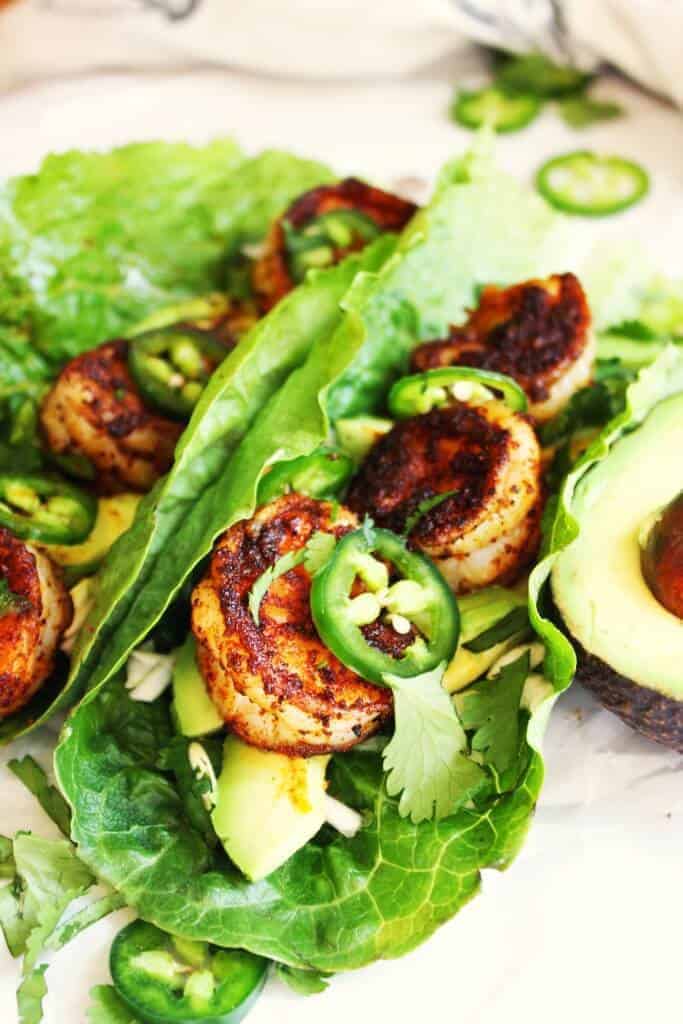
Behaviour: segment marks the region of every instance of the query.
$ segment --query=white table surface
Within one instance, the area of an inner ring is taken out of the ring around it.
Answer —
[[[680,921],[683,914],[683,758],[638,738],[576,687],[556,706],[546,740],[547,779],[532,831],[523,852],[507,874],[485,873],[483,893],[414,954],[335,979],[327,993],[308,999],[298,998],[273,981],[249,1018],[250,1024],[333,1024],[385,1020],[398,1024],[445,1019],[471,1024],[544,1024],[671,1022],[681,1019]],[[204,140],[219,134],[234,134],[251,151],[273,144],[330,161],[335,167],[388,182],[401,176],[431,177],[442,161],[466,145],[468,136],[450,124],[445,115],[450,93],[449,79],[390,81],[361,87],[290,82],[209,71],[176,76],[102,76],[48,84],[0,98],[0,175],[31,171],[46,152],[73,147],[98,148],[145,138]],[[499,141],[500,161],[524,178],[552,154],[585,146],[630,155],[646,164],[653,175],[654,190],[644,204],[618,218],[579,225],[587,239],[638,238],[664,269],[683,277],[683,123],[679,115],[615,81],[602,84],[601,92],[623,100],[630,116],[577,135],[548,110],[529,130]],[[108,980],[107,957],[111,939],[127,917],[124,911],[88,930],[57,956],[48,972],[45,1024],[85,1024],[89,986]],[[47,836],[55,831],[14,777],[2,767],[2,834],[28,827]],[[14,993],[19,971],[3,947],[0,951],[0,1023],[17,1021]],[[0,755],[1,761],[30,751],[48,766],[54,735],[48,728]]]

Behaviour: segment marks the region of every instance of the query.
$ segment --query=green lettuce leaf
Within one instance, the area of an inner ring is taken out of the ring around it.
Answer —
[[[327,370],[318,363],[292,372],[315,344],[328,345],[340,316],[339,303],[360,268],[379,266],[394,243],[388,235],[363,253],[330,270],[319,273],[289,295],[251,331],[212,377],[178,446],[172,470],[141,503],[131,529],[113,546],[101,573],[95,605],[88,621],[93,629],[84,628],[74,653],[69,687],[78,692],[85,683],[92,689],[110,677],[159,619],[193,568],[210,550],[216,536],[232,522],[250,514],[255,502],[255,490],[266,463],[277,457],[292,457],[309,451],[319,443],[321,414],[315,398],[306,405],[299,395],[317,395],[319,372],[327,381]],[[314,420],[315,444],[311,443],[307,417]],[[286,402],[282,400],[282,385],[288,374]]]
[[[190,826],[172,778],[141,764],[135,744],[129,748],[120,719],[133,720],[151,737],[158,728],[161,713],[170,714],[161,703],[149,705],[132,702],[120,682],[111,681],[69,719],[58,757],[62,785],[75,806],[74,831],[80,855],[146,919],[173,933],[257,952],[297,968],[333,972],[359,967],[377,958],[399,956],[418,945],[477,893],[483,867],[505,868],[517,853],[529,824],[542,780],[541,758],[533,753],[520,783],[513,792],[486,797],[476,808],[464,806],[448,819],[415,824],[400,815],[397,800],[386,793],[381,752],[356,750],[334,758],[328,775],[331,795],[359,811],[367,824],[353,839],[322,833],[265,880],[251,884]]]
[[[43,1018],[43,1000],[48,991],[44,975],[48,966],[44,964],[32,970],[22,981],[17,991],[17,1003],[19,1024],[40,1024]]]
[[[91,991],[91,1004],[87,1012],[88,1024],[141,1024],[138,1020],[121,1000],[113,986],[109,985],[95,986]]]
[[[201,147],[159,142],[130,145],[105,154],[75,151],[47,157],[37,173],[10,180],[0,190],[0,323],[14,328],[54,366],[118,334],[159,307],[222,287],[226,260],[242,243],[263,237],[270,221],[300,192],[331,178],[328,169],[285,153],[269,152],[245,161],[234,141],[222,139]]]
[[[542,558],[531,573],[529,584],[529,612],[532,625],[545,644],[546,652],[544,671],[558,693],[567,688],[571,682],[576,668],[576,656],[571,643],[552,621],[549,614],[546,585],[556,558],[578,535],[580,527],[573,511],[574,492],[580,480],[595,465],[607,456],[613,444],[627,431],[631,430],[641,423],[656,404],[683,389],[683,350],[670,344],[651,365],[642,370],[626,390],[623,410],[616,415],[593,442],[566,477],[555,502],[550,505],[545,515]],[[536,738],[536,728],[533,724],[532,737]]]
[[[278,964],[276,968],[277,975],[280,980],[297,994],[307,996],[321,993],[329,987],[329,976],[317,971],[307,970],[306,971],[289,967],[283,964]]]
[[[400,816],[398,802],[385,789],[381,753],[357,750],[334,759],[330,775],[331,793],[362,813],[366,826],[352,839],[323,833],[268,878],[249,884],[190,824],[174,780],[161,770],[150,749],[141,757],[128,740],[128,726],[152,739],[169,731],[164,702],[134,706],[112,673],[156,619],[189,572],[210,549],[217,534],[233,522],[252,515],[260,476],[269,464],[312,452],[327,438],[331,418],[351,410],[368,413],[377,403],[390,380],[403,369],[411,346],[461,315],[482,282],[507,282],[556,270],[563,258],[564,237],[551,210],[479,160],[448,165],[431,206],[415,218],[396,244],[386,237],[364,253],[341,303],[344,316],[335,329],[317,332],[305,361],[259,410],[247,434],[226,459],[215,481],[198,496],[192,473],[202,454],[199,446],[174,483],[188,498],[157,534],[146,567],[131,579],[111,580],[120,590],[116,610],[104,608],[99,638],[80,656],[90,691],[67,722],[55,757],[58,780],[73,810],[72,831],[83,859],[145,918],[172,932],[257,952],[297,968],[335,971],[357,967],[379,957],[399,956],[421,942],[477,892],[483,867],[504,867],[517,852],[530,820],[543,776],[541,757],[530,751],[521,781],[512,792],[484,791],[445,820],[415,823]],[[307,287],[318,292],[331,278],[321,275],[286,300],[298,304]],[[125,562],[113,553],[111,575],[126,576]]]

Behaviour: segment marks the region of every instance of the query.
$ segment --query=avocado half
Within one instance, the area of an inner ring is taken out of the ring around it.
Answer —
[[[658,602],[643,574],[641,546],[645,533],[661,509],[669,505],[683,489],[683,394],[678,394],[656,405],[639,427],[616,442],[607,456],[579,481],[571,508],[580,526],[579,536],[558,555],[550,578],[553,598],[563,626],[577,650],[577,679],[596,694],[604,705],[645,736],[683,753],[683,621]]]

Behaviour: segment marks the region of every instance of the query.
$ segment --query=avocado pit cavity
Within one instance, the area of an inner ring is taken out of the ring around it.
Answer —
[[[645,523],[641,532],[641,564],[644,577],[651,591],[659,603],[670,612],[683,620],[683,490],[673,501],[658,512],[654,518]]]

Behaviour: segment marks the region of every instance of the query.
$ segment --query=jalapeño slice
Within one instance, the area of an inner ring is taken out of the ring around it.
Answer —
[[[363,247],[380,235],[382,229],[373,219],[360,211],[341,208],[324,213],[309,221],[302,228],[295,228],[286,220],[282,221],[290,273],[296,282],[301,282],[309,269],[327,267],[337,262],[340,255]]]
[[[21,539],[37,541],[50,544],[77,544],[86,539],[94,525],[97,512],[97,501],[93,496],[70,483],[46,475],[34,474],[0,473],[0,525],[5,526]]]
[[[645,196],[649,188],[649,176],[643,167],[628,159],[611,155],[601,155],[583,149],[547,161],[537,172],[537,187],[542,196],[554,207],[568,214],[586,216],[607,216],[629,208]]]
[[[429,412],[434,408],[443,407],[455,401],[478,403],[493,399],[497,391],[505,403],[515,412],[524,412],[527,408],[527,398],[520,386],[511,378],[499,372],[468,367],[453,366],[433,369],[399,379],[393,386],[389,394],[388,405],[393,417],[404,419]]]
[[[316,629],[328,648],[347,666],[369,681],[382,684],[384,675],[415,676],[428,671],[451,658],[457,646],[459,631],[459,613],[453,593],[435,565],[424,554],[409,549],[404,539],[386,529],[361,528],[344,536],[337,545],[329,561],[314,577],[311,593],[311,608]],[[384,652],[366,639],[361,627],[371,624],[384,613],[397,631],[414,634],[414,638],[399,657]],[[360,593],[354,593],[360,582],[366,588]]]
[[[337,497],[353,474],[354,464],[351,458],[342,452],[332,449],[322,448],[309,455],[277,463],[273,466],[260,482],[258,493],[258,505],[265,504],[284,494],[293,491],[320,500],[329,499]]]
[[[268,961],[246,951],[221,949],[205,943],[171,936],[145,921],[138,920],[125,927],[115,938],[110,955],[110,970],[116,990],[139,1019],[147,1024],[237,1024],[254,1004],[265,982]]]
[[[212,373],[228,354],[228,350],[212,333],[183,325],[174,325],[138,334],[130,339],[128,360],[130,370],[144,400],[160,411],[176,419],[189,419]]]
[[[533,121],[541,110],[542,102],[537,96],[526,93],[513,93],[493,86],[475,91],[458,91],[451,107],[451,115],[454,121],[471,130],[477,130],[485,126],[491,128],[498,133],[509,133],[521,130]]]

